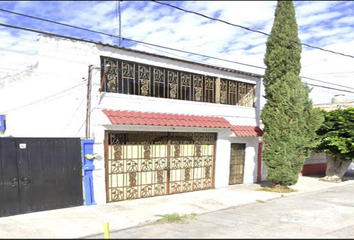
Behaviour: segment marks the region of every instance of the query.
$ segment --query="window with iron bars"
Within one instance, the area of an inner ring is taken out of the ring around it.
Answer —
[[[171,99],[193,101],[213,103],[251,107],[255,107],[255,84],[251,84],[232,80],[181,71],[117,59],[105,57],[101,57],[101,62],[103,67],[101,70],[101,91],[106,92],[118,93]]]

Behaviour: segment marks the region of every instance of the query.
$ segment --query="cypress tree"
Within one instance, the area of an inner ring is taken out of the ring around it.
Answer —
[[[266,68],[264,78],[265,95],[266,103],[261,112],[261,118],[264,125],[264,133],[263,138],[265,144],[263,154],[263,160],[268,169],[267,179],[275,184],[275,186],[289,186],[297,183],[301,171],[306,160],[310,155],[311,151],[318,143],[316,131],[323,122],[323,117],[319,109],[313,108],[312,100],[308,98],[310,90],[308,86],[302,82],[300,77],[301,65],[300,61],[302,48],[300,40],[298,36],[298,28],[295,15],[295,9],[292,1],[277,1],[274,20],[271,32],[267,40],[264,61]]]

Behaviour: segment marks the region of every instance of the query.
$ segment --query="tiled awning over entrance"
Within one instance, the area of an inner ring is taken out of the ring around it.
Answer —
[[[233,125],[231,128],[231,129],[235,134],[238,137],[260,137],[263,135],[263,131],[257,126],[249,126]]]
[[[193,115],[171,114],[159,113],[145,112],[127,111],[123,111],[103,110],[113,125],[114,124],[137,125],[169,126],[184,127],[195,127],[218,128],[230,128],[230,123],[226,119],[221,117],[199,116]]]
[[[113,125],[140,125],[163,126],[188,127],[222,128],[228,128],[232,130],[238,137],[257,137],[262,136],[262,131],[259,127],[251,126],[239,126],[231,125],[225,118],[221,117],[202,116],[194,115],[173,114],[161,113],[146,112],[130,111],[112,110],[108,110],[104,109],[103,112],[108,118]]]

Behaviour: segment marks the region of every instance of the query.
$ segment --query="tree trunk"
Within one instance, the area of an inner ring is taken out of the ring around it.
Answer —
[[[337,157],[328,156],[327,154],[327,159],[326,176],[320,180],[334,182],[341,182],[344,175],[348,168],[352,162],[351,160],[342,160]]]

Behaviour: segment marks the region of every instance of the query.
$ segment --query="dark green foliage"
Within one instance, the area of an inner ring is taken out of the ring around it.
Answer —
[[[303,84],[299,75],[301,69],[301,65],[300,61],[302,48],[298,36],[298,29],[295,16],[295,9],[292,1],[278,1],[275,13],[275,17],[271,33],[267,41],[264,62],[267,67],[265,71],[264,82],[266,103],[261,113],[261,117],[264,125],[264,133],[263,137],[265,144],[263,155],[263,160],[268,169],[268,174],[267,179],[278,185],[289,186],[297,183],[299,175],[304,163],[311,153],[311,149],[318,144],[316,131],[320,126],[323,120],[320,110],[313,108],[312,102],[309,98],[309,94],[310,90],[307,85]]]
[[[327,153],[332,156],[337,157],[342,160],[354,160],[354,107],[344,109],[338,109],[327,112],[323,110],[322,111],[325,120],[321,127],[318,129],[317,133],[321,139],[321,143],[316,147],[316,151],[323,152]]]

